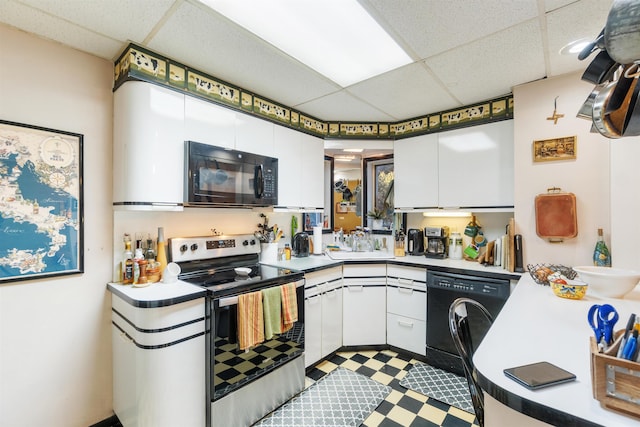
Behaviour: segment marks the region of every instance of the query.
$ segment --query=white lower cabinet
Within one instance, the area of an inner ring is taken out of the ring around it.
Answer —
[[[342,346],[342,267],[334,267],[327,269],[305,274],[306,283],[305,288],[305,368],[317,362]]]
[[[203,298],[167,306],[149,308],[134,306],[113,293],[112,301],[113,403],[114,412],[124,427],[171,427],[176,426],[201,427],[206,425],[206,388],[205,377],[206,373],[205,312],[205,302]]]
[[[322,331],[321,354],[321,358],[325,357],[338,349],[342,346],[343,338],[343,296],[342,279],[327,283],[327,287],[325,291],[322,295]]]
[[[343,345],[347,346],[368,345],[377,345],[386,344],[386,264],[345,264],[343,270],[344,277],[343,298]]]
[[[305,289],[305,367],[312,365],[321,359],[322,334],[322,297],[320,294],[320,290],[317,286],[315,289]]]
[[[426,269],[424,268],[393,265],[389,265],[387,269],[387,308],[386,312],[387,344],[422,355],[426,355]]]

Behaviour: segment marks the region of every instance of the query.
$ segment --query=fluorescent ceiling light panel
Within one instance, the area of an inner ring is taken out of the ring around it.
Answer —
[[[200,1],[284,52],[315,70],[343,87],[348,86],[413,62],[406,52],[377,23],[356,0],[200,0]]]

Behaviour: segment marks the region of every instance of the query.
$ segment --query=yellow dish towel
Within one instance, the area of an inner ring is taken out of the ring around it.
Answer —
[[[281,318],[282,314],[281,291],[279,287],[273,287],[263,290],[264,327],[264,335],[266,340],[270,340],[275,334],[281,334]]]
[[[281,329],[283,333],[289,330],[298,319],[298,310],[295,283],[289,283],[281,286],[280,285],[282,301],[282,325]]]
[[[238,340],[240,350],[244,350],[261,343],[264,341],[264,322],[262,298],[262,292],[259,291],[251,293],[238,295]]]

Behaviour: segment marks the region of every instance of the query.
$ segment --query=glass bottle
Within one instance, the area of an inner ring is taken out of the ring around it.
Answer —
[[[153,245],[153,240],[149,237],[147,240],[147,246],[145,250],[145,255],[144,257],[146,261],[155,261],[156,257],[155,250],[154,252]]]
[[[599,228],[598,231],[598,236],[594,251],[593,258],[593,262],[595,266],[611,267],[611,256],[608,248],[604,240],[603,235],[603,229]]]
[[[285,244],[284,252],[285,256],[285,260],[290,260],[291,258],[291,249],[289,245],[290,244]]]
[[[125,246],[125,250],[123,255],[122,268],[122,284],[133,284],[134,278],[134,267],[133,254],[131,248],[131,242],[127,234],[124,239]]]

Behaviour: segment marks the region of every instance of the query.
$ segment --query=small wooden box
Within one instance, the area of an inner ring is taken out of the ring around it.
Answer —
[[[640,418],[640,363],[634,362],[599,352],[595,338],[591,336],[591,366],[592,388],[594,398],[599,401],[603,407],[635,417]],[[616,355],[620,343],[614,344],[608,353]],[[621,330],[615,333],[616,339],[625,332]]]

